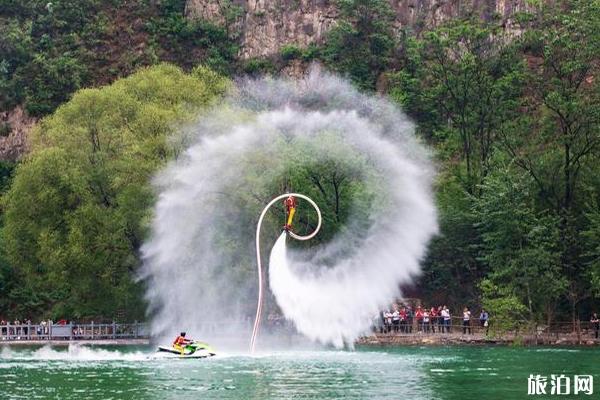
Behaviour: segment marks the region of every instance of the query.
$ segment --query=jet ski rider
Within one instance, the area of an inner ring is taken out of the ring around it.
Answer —
[[[173,348],[181,352],[181,355],[185,354],[184,353],[185,346],[193,342],[191,341],[193,340],[187,339],[185,338],[186,334],[186,332],[181,332],[179,336],[177,337],[173,343]]]

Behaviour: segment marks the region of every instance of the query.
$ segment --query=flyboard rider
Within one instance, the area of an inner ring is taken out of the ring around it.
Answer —
[[[287,217],[286,223],[283,228],[287,231],[291,230],[291,226],[292,222],[295,212],[297,204],[294,196],[291,195],[285,199],[284,200],[284,206],[286,207],[286,211]]]

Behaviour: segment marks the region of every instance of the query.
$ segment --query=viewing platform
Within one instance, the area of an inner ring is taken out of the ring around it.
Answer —
[[[425,346],[448,345],[537,345],[560,346],[594,346],[600,344],[600,340],[595,337],[595,327],[588,321],[555,322],[550,325],[530,323],[526,321],[513,321],[516,325],[511,329],[500,329],[495,325],[493,320],[489,327],[481,326],[479,321],[475,319],[465,326],[462,319],[458,317],[452,317],[449,324],[445,325],[437,323],[419,324],[414,318],[410,324],[394,326],[384,325],[379,322],[373,327],[371,334],[358,338],[355,344],[369,346],[397,346],[412,345]]]

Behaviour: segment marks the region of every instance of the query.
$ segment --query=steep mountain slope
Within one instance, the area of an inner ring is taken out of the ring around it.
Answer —
[[[244,59],[269,56],[277,53],[285,44],[294,44],[302,46],[322,42],[327,31],[335,24],[339,14],[337,2],[330,0],[278,0],[274,1],[258,0],[213,1],[209,0],[186,0],[186,14],[189,18],[209,20],[228,27],[228,30],[240,36],[241,44],[240,57]],[[395,13],[395,28],[410,28],[416,31],[434,27],[445,21],[456,17],[475,14],[486,20],[495,19],[509,29],[511,25],[511,17],[517,12],[531,8],[526,0],[390,0],[390,4]]]

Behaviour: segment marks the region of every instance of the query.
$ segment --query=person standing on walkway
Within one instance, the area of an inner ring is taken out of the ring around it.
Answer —
[[[443,319],[443,327],[442,331],[443,333],[445,328],[446,333],[450,333],[451,325],[451,318],[449,309],[444,305],[441,312],[441,316]]]
[[[392,329],[392,321],[393,315],[389,309],[385,312],[386,329],[386,333],[390,333]]]
[[[597,313],[594,312],[590,320],[592,327],[595,333],[595,339],[598,339],[599,337],[600,323],[600,319],[599,321]]]
[[[467,333],[467,329],[469,334],[471,334],[471,330],[470,323],[471,313],[467,306],[465,307],[463,311],[463,335]]]
[[[430,316],[429,312],[426,307],[425,310],[423,312],[423,329],[424,333],[429,333],[430,331]]]
[[[400,318],[400,314],[398,310],[396,309],[394,309],[394,311],[392,315],[392,319],[393,329],[395,333],[398,333],[399,331]]]
[[[481,329],[485,328],[485,333],[487,336],[488,332],[488,328],[489,330],[488,323],[489,315],[486,310],[482,308],[479,318],[480,324]]]
[[[401,311],[399,312],[400,324],[400,331],[403,333],[408,333],[407,324],[407,312],[405,307],[402,307]]]
[[[415,313],[415,318],[417,322],[417,329],[419,332],[423,332],[424,331],[423,322],[424,314],[421,306],[418,306]]]
[[[435,325],[437,325],[438,321],[438,317],[437,310],[436,308],[432,306],[429,313],[430,317],[430,324],[432,333],[435,333]]]

